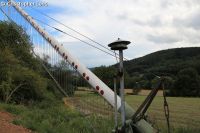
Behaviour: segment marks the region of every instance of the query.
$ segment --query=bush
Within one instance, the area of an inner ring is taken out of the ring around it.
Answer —
[[[200,76],[199,76],[197,71],[193,68],[187,68],[185,69],[181,69],[183,70],[179,71],[178,75],[174,83],[174,87],[170,90],[170,94],[173,96],[200,96]]]
[[[1,40],[5,40],[4,42],[0,42],[0,101],[18,103],[30,103],[34,101],[40,101],[45,98],[47,93],[48,93],[47,88],[47,79],[43,76],[44,71],[41,65],[37,59],[32,55],[31,50],[32,49],[30,44],[28,35],[26,35],[26,32],[20,27],[12,23],[2,22],[0,22],[0,38]]]

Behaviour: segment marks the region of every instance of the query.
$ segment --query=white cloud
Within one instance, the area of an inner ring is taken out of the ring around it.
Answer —
[[[200,29],[199,18],[200,4],[199,0],[124,0],[52,0],[48,0],[49,6],[50,6],[62,9],[58,12],[51,13],[50,15],[58,20],[71,27],[107,46],[107,44],[117,39],[118,37],[129,40],[133,42],[125,52],[125,56],[132,59],[155,51],[169,48],[180,47],[200,46]],[[81,60],[89,66],[106,65],[114,63],[115,59],[97,51],[81,43],[77,43],[77,40],[71,38],[61,34],[56,37],[61,42],[65,42],[67,46],[66,47]],[[68,29],[51,21],[51,24],[64,30],[69,33],[77,36],[85,40],[84,38],[73,33]],[[68,44],[74,42],[70,45]]]

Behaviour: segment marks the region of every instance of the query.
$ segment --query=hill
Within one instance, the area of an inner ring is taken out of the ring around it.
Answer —
[[[180,70],[186,68],[191,67],[195,68],[200,74],[200,48],[196,47],[191,47],[189,48],[180,48],[164,50],[153,53],[150,54],[143,57],[131,60],[124,63],[126,70],[130,75],[131,76],[133,76],[139,74],[143,74],[151,72],[152,73],[159,75],[165,75],[163,76],[170,75],[177,75],[177,74]]]
[[[153,88],[158,81],[158,78],[155,76],[164,76],[166,79],[166,87],[169,91],[169,95],[174,96],[200,96],[200,48],[196,47],[191,47],[187,48],[180,48],[164,50],[149,54],[143,57],[138,58],[128,61],[124,61],[125,71],[125,88],[144,89],[149,89]],[[94,73],[99,77],[107,84],[112,88],[113,86],[113,78],[117,71],[118,64],[107,67],[103,66],[99,67],[93,69]]]

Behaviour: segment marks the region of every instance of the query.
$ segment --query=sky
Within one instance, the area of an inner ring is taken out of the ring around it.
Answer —
[[[200,47],[200,0],[49,0],[43,1],[48,2],[48,7],[34,7],[45,13],[87,36],[102,44],[107,47],[108,44],[120,38],[124,40],[132,41],[128,47],[128,49],[124,51],[124,56],[129,59],[132,59],[140,57],[159,50],[184,47]],[[63,34],[54,32],[50,29],[48,29],[55,37],[59,42],[63,43],[67,50],[77,57],[84,64],[89,67],[93,67],[103,65],[111,65],[117,62],[114,57],[109,56],[104,53],[93,48],[81,42]],[[77,37],[89,42],[88,40],[74,33],[65,27],[57,23],[42,16],[35,12],[31,11],[31,8],[28,7],[24,9],[33,16],[46,22],[51,25],[59,28]],[[27,0],[19,0],[23,2]]]

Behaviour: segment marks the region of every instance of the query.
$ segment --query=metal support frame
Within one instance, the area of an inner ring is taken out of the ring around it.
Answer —
[[[151,104],[157,93],[160,88],[162,88],[163,83],[164,79],[162,78],[161,78],[157,85],[149,94],[143,102],[136,111],[134,115],[133,114],[132,119],[133,123],[135,123],[141,119],[143,119],[145,114],[147,110]]]
[[[119,60],[120,58],[119,66],[119,70],[120,76],[119,74],[120,78],[120,89],[121,103],[121,115],[122,123],[122,127],[125,127],[126,118],[124,117],[126,116],[125,111],[125,104],[124,89],[124,75],[123,60],[123,51],[121,50],[119,50]]]
[[[115,76],[114,79],[114,86],[115,100],[115,108],[114,106],[115,113],[114,117],[115,121],[115,130],[117,130],[118,126],[118,117],[117,104],[117,76]]]

